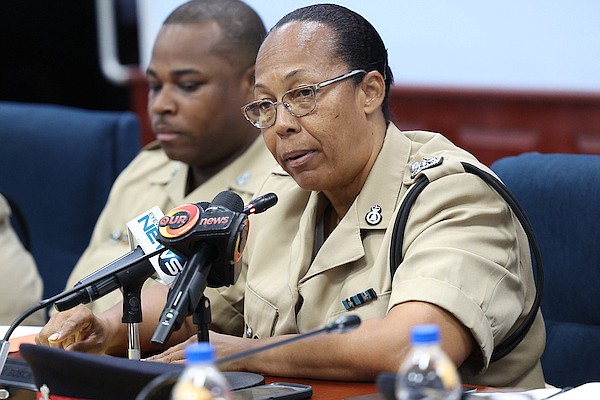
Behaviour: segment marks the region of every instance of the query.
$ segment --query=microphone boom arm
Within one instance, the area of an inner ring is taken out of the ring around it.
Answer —
[[[302,340],[324,333],[340,333],[349,331],[355,329],[360,325],[361,321],[357,315],[352,314],[350,315],[343,315],[331,323],[328,324],[322,328],[302,334],[295,335],[283,340],[275,342],[259,347],[244,351],[220,358],[215,361],[216,364],[220,364],[251,356],[260,352],[266,351],[280,346],[290,344],[294,342]]]

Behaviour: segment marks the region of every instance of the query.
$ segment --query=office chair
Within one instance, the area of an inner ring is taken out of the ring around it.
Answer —
[[[559,387],[576,386],[586,382],[600,380],[600,155],[524,153],[518,156],[502,158],[493,163],[491,168],[499,176],[520,202],[529,218],[539,244],[544,266],[544,290],[541,303],[541,309],[545,320],[547,333],[546,348],[541,360],[546,382]]]
[[[48,298],[63,291],[69,274],[88,243],[95,223],[106,201],[113,182],[122,169],[130,162],[140,149],[140,127],[137,116],[130,112],[93,111],[55,105],[8,102],[0,102],[0,191],[12,200],[21,211],[30,237],[31,251],[44,282],[44,298]]]

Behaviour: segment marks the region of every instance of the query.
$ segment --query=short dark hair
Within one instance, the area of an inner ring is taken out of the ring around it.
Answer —
[[[364,69],[368,72],[374,70],[379,71],[385,79],[386,85],[385,97],[382,106],[383,113],[388,122],[391,118],[389,107],[389,91],[393,81],[393,75],[388,63],[387,50],[380,35],[372,25],[363,17],[357,13],[342,6],[331,4],[317,4],[301,8],[291,12],[278,21],[270,31],[271,33],[289,22],[298,21],[317,22],[328,26],[334,31],[333,42],[334,55],[339,57],[352,69]],[[361,79],[363,75],[358,75],[357,80]]]
[[[257,52],[266,34],[266,30],[263,22],[256,12],[246,4],[238,0],[192,0],[177,7],[165,20],[163,25],[174,24],[195,24],[207,21],[215,21],[221,29],[223,37],[219,44],[215,46],[215,51],[226,59],[233,65],[243,70],[255,63]]]

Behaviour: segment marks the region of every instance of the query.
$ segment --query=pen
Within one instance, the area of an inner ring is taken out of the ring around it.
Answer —
[[[544,400],[549,399],[565,392],[574,388],[570,386],[568,386],[561,389],[561,390],[543,399]]]

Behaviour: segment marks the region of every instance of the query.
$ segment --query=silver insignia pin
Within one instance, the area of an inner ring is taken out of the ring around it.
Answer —
[[[435,156],[431,156],[433,157],[428,157],[421,160],[413,162],[410,166],[411,174],[411,179],[414,179],[421,171],[440,165],[443,161],[443,157]]]
[[[381,215],[382,208],[378,205],[376,204],[372,206],[370,211],[366,214],[365,219],[368,224],[372,226],[375,225],[379,224],[382,220],[382,213]]]

